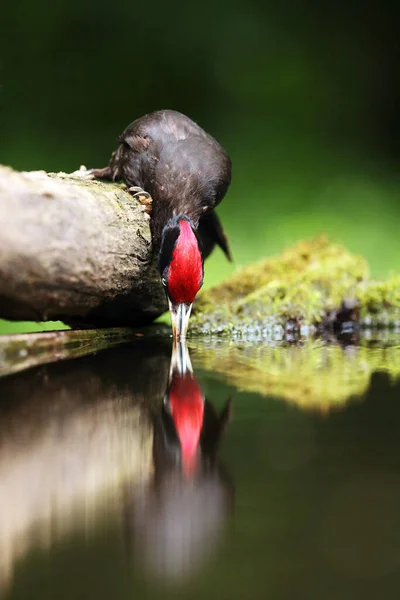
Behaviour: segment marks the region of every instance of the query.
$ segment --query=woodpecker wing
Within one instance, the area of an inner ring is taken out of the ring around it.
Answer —
[[[227,237],[222,227],[221,222],[214,210],[200,218],[197,233],[201,243],[201,247],[204,258],[209,256],[216,245],[220,246],[229,261],[232,262],[232,258]]]

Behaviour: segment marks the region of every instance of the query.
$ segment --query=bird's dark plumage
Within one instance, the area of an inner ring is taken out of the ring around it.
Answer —
[[[170,110],[162,110],[144,116],[131,123],[119,138],[120,146],[113,154],[108,167],[91,171],[97,177],[114,181],[123,180],[129,187],[137,186],[149,193],[153,199],[151,224],[154,246],[160,248],[163,227],[171,218],[181,215],[187,215],[191,220],[200,240],[204,257],[208,256],[215,244],[219,244],[227,256],[231,260],[227,241],[218,218],[213,210],[223,198],[231,181],[231,161],[224,149],[208,134],[189,118],[181,113]]]

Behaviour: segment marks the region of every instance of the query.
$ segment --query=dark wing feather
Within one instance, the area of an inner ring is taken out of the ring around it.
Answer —
[[[232,262],[232,259],[227,238],[224,232],[220,221],[214,210],[200,218],[197,234],[200,240],[204,258],[206,258],[210,255],[216,244],[220,246],[229,261]]]

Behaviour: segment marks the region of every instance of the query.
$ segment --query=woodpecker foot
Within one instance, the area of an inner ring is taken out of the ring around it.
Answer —
[[[148,214],[150,214],[152,209],[152,198],[148,192],[146,192],[141,188],[137,186],[132,187],[128,188],[128,192],[130,192],[134,198],[137,198],[140,204],[144,207],[144,211]]]
[[[87,180],[91,180],[95,179],[95,175],[92,170],[88,170],[85,165],[81,165],[79,169],[69,174],[70,176]]]

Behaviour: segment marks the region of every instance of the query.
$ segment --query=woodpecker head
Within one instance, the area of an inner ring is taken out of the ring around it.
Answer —
[[[159,269],[162,281],[167,295],[171,316],[174,338],[184,338],[187,331],[191,309],[195,297],[202,285],[204,272],[202,255],[192,221],[188,217],[181,215],[172,219],[164,226],[159,257]]]

